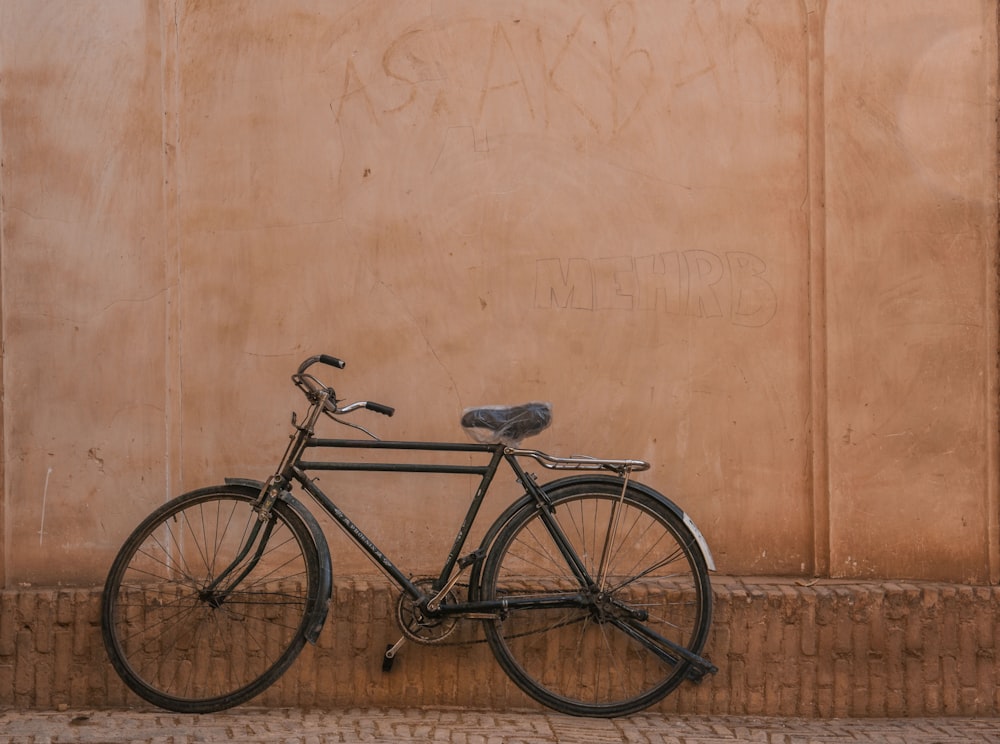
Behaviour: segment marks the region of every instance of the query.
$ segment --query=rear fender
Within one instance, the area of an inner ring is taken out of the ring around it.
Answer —
[[[659,492],[637,481],[630,481],[629,486],[638,490],[660,503],[678,516],[691,532],[697,543],[705,559],[707,568],[711,571],[716,571],[714,558],[704,536],[691,518],[675,503]],[[555,488],[570,483],[582,483],[599,482],[621,484],[621,479],[612,476],[592,475],[573,475],[544,484],[541,488],[546,493]]]
[[[282,492],[279,498],[291,507],[307,526],[317,549],[319,562],[319,581],[317,602],[308,619],[305,628],[305,639],[315,645],[326,620],[332,595],[332,563],[328,543],[322,530],[312,513],[296,498],[287,490]],[[230,486],[243,487],[253,490],[254,494],[260,494],[264,487],[263,483],[257,480],[237,478],[226,478],[225,483]]]
[[[708,569],[712,572],[716,570],[714,559],[706,540],[692,519],[676,504],[655,490],[636,481],[630,481],[629,486],[641,492],[660,503],[678,517],[690,531],[703,555]],[[479,558],[473,567],[470,579],[470,587],[478,587],[483,562],[493,542],[502,528],[516,513],[534,503],[534,497],[530,494],[526,493],[505,510],[489,528],[480,546]],[[546,495],[568,484],[578,485],[594,483],[611,484],[621,487],[622,479],[611,476],[585,474],[568,476],[538,486]]]

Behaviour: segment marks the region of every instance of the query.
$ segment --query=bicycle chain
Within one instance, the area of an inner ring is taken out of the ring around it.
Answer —
[[[471,640],[445,640],[454,632],[454,628],[439,640],[421,638],[401,627],[402,632],[411,640],[422,645],[441,646],[470,646],[488,643],[486,638]],[[586,619],[585,617],[573,618],[575,619],[566,620],[544,627],[511,635],[506,637],[512,639],[543,633],[580,622]],[[482,622],[489,622],[487,618],[464,617],[460,615],[454,616],[456,623],[460,620],[478,620]],[[452,590],[460,589],[464,590],[466,597],[469,588],[469,584],[456,584]],[[406,595],[401,593],[400,600],[406,599]]]

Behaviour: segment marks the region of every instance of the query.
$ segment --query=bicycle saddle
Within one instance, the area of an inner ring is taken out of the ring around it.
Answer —
[[[514,406],[491,406],[471,408],[465,410],[461,419],[461,425],[467,434],[476,441],[487,444],[504,444],[515,448],[525,438],[538,434],[550,425],[552,418],[551,405],[547,403],[531,402]]]

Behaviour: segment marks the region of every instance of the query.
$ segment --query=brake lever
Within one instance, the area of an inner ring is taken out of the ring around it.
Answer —
[[[361,408],[382,414],[389,417],[393,416],[395,409],[389,406],[369,401],[360,401],[348,405],[342,408],[336,408],[335,413],[340,414],[348,413]]]
[[[369,436],[371,438],[376,441],[382,441],[379,437],[361,425],[346,421],[338,417],[332,412],[328,408],[324,408],[324,414],[339,424],[358,430]],[[349,406],[339,411],[341,413],[354,409]]]

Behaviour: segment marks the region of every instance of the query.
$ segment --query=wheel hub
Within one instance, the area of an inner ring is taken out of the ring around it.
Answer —
[[[207,590],[200,591],[198,596],[200,601],[208,605],[214,609],[219,609],[222,605],[224,601],[224,597],[222,594],[215,591]]]
[[[590,609],[592,619],[600,624],[614,620],[636,620],[642,622],[648,620],[648,612],[644,610],[631,608],[609,593],[601,592],[596,594],[591,598]]]

